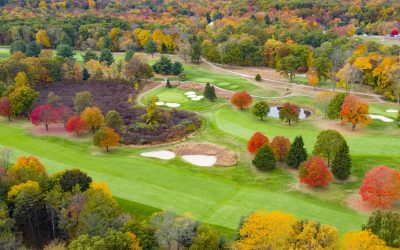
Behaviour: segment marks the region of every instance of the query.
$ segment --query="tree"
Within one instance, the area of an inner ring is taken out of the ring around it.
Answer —
[[[348,95],[347,93],[337,93],[330,103],[329,104],[327,110],[327,114],[328,118],[332,120],[340,118],[340,113],[344,100]]]
[[[325,118],[327,117],[328,107],[331,102],[335,96],[336,95],[335,92],[331,91],[322,91],[317,94],[317,101],[321,109],[324,113]],[[339,111],[340,113],[340,110]]]
[[[85,63],[91,60],[98,60],[98,56],[92,49],[88,48],[85,53],[82,57],[83,57],[83,60]]]
[[[247,147],[249,153],[253,154],[257,153],[255,152],[264,145],[267,144],[269,144],[269,139],[265,135],[260,132],[255,132],[248,142]]]
[[[176,61],[175,61],[172,66],[171,70],[174,75],[178,75],[182,73],[184,69],[182,64],[180,62]]]
[[[290,149],[291,146],[290,141],[288,138],[281,136],[277,136],[275,137],[274,137],[271,143],[271,147],[277,161],[284,161],[286,160],[289,153]]]
[[[135,218],[130,218],[124,225],[123,231],[129,232],[133,234],[137,237],[137,238],[142,249],[149,249],[147,250],[153,249],[157,247],[157,243],[154,234],[155,234],[155,230],[152,226],[147,223],[145,223]]]
[[[190,55],[192,63],[198,63],[200,62],[201,54],[201,45],[199,40],[198,42],[197,38],[191,45],[191,51]]]
[[[99,127],[104,123],[104,117],[102,113],[98,107],[86,107],[82,113],[81,113],[80,117],[87,125],[87,126],[91,128],[93,135]]]
[[[29,80],[25,72],[18,72],[15,78],[14,79],[15,86],[18,87],[29,86]]]
[[[319,82],[319,79],[317,75],[314,70],[310,69],[308,73],[307,74],[308,81],[309,85],[313,87],[314,89],[318,86]]]
[[[390,31],[390,36],[393,37],[400,35],[399,34],[399,30],[397,28],[393,28],[391,32]]]
[[[280,71],[290,78],[290,82],[292,82],[294,77],[295,77],[296,71],[301,65],[302,63],[300,58],[294,55],[290,55],[285,57],[281,60],[278,70]]]
[[[36,126],[37,126],[41,124],[45,125],[46,131],[48,131],[49,125],[53,123],[57,123],[59,119],[59,117],[58,110],[47,104],[38,106],[34,109],[33,109],[30,115],[31,122]]]
[[[60,106],[62,104],[61,99],[61,97],[57,95],[53,92],[49,92],[47,98],[47,104],[54,108]]]
[[[173,86],[171,84],[169,79],[167,79],[166,83],[166,87],[169,88],[173,88]]]
[[[79,185],[80,191],[83,192],[87,190],[92,182],[92,178],[85,173],[80,171],[79,169],[73,169],[69,170],[65,170],[62,174],[59,181],[61,187],[64,193],[65,192],[70,192],[78,185]]]
[[[350,232],[345,234],[343,240],[342,247],[341,245],[341,250],[367,249],[372,249],[370,250],[376,249],[387,250],[391,249],[387,247],[385,242],[383,240],[379,239],[379,237],[372,233],[368,231],[361,231],[357,232]]]
[[[309,159],[300,165],[300,169],[299,176],[300,182],[303,183],[307,184],[312,187],[323,187],[328,185],[332,180],[333,179],[332,174],[330,170],[327,165],[321,157],[317,156],[314,156]]]
[[[189,249],[190,250],[223,250],[224,248],[221,238],[218,232],[210,227],[205,225],[200,225],[196,232],[196,236],[193,241]]]
[[[264,144],[263,146],[256,151],[256,155],[252,161],[252,163],[258,170],[263,171],[268,171],[273,170],[276,166],[276,162],[274,154],[271,148],[268,144]]]
[[[172,71],[172,64],[171,60],[167,57],[163,55],[152,67],[154,71],[154,72],[162,74],[170,74]]]
[[[112,53],[110,49],[105,48],[103,49],[102,49],[100,54],[99,59],[100,62],[104,62],[109,66],[115,61]]]
[[[125,62],[129,62],[133,57],[134,55],[134,51],[133,49],[129,49],[126,53],[124,58]]]
[[[287,121],[291,126],[291,122],[294,121],[296,122],[300,120],[299,119],[300,110],[298,106],[294,104],[289,103],[285,103],[279,110],[279,118],[283,121]]]
[[[11,42],[10,49],[10,54],[12,54],[18,51],[22,52],[23,53],[27,52],[26,51],[26,47],[25,43],[21,40],[17,40],[12,43]]]
[[[81,133],[87,129],[87,126],[85,122],[78,116],[71,116],[73,117],[69,118],[67,122],[65,127],[67,132],[72,132],[76,133],[77,137]]]
[[[340,133],[335,130],[327,129],[329,130],[324,130],[319,133],[317,138],[316,145],[315,143],[313,154],[315,155],[319,155],[325,158],[327,162],[329,167],[331,166],[331,161],[333,158],[337,153],[342,144],[346,144],[346,142],[344,138]]]
[[[10,102],[8,98],[9,97],[4,97],[0,99],[0,115],[5,117],[8,118],[9,121],[11,121],[11,115],[12,115]]]
[[[243,108],[248,106],[251,105],[252,101],[252,97],[245,91],[241,91],[243,92],[237,92],[232,96],[230,101],[233,105],[242,110],[243,110]]]
[[[289,249],[307,250],[312,249],[336,249],[338,242],[338,235],[337,230],[333,227],[329,225],[319,223],[311,220],[312,221],[297,221],[293,227],[293,234],[290,238],[290,242],[288,246]]]
[[[307,157],[307,152],[305,148],[304,149],[304,144],[303,140],[301,136],[296,136],[296,137],[290,148],[287,159],[287,165],[293,168],[298,168],[302,162],[306,161],[308,156]]]
[[[257,81],[261,81],[262,78],[261,78],[260,74],[257,74],[255,77],[256,82]]]
[[[26,182],[30,180],[33,181],[39,181],[41,176],[46,174],[46,170],[44,165],[35,157],[31,156],[27,157],[18,157],[16,161],[14,166],[13,166],[9,169],[7,174],[9,178],[9,182],[13,185]]]
[[[97,146],[101,148],[106,148],[107,152],[109,151],[109,147],[113,146],[117,146],[119,143],[120,138],[118,134],[114,131],[114,129],[106,127],[104,127],[99,130],[98,130],[94,136],[93,141],[95,146]]]
[[[107,126],[108,127],[113,129],[116,131],[122,131],[124,124],[122,119],[120,115],[117,111],[113,110],[111,110],[107,112],[105,119],[105,123]]]
[[[341,124],[345,123],[346,122],[350,122],[352,125],[353,132],[357,124],[365,125],[369,123],[371,119],[369,115],[369,107],[367,102],[362,101],[357,97],[352,95],[345,97],[340,114],[342,121],[341,119]]]
[[[45,47],[50,48],[51,46],[50,40],[47,34],[46,30],[39,30],[36,34],[36,40],[37,44],[41,45]]]
[[[261,101],[257,103],[253,106],[252,112],[254,116],[259,117],[262,121],[266,116],[267,118],[269,111],[270,113],[270,108],[267,102]]]
[[[74,54],[73,49],[69,44],[59,44],[56,49],[57,53],[57,57],[58,56],[66,58],[72,58]]]
[[[400,213],[388,211],[376,210],[370,216],[368,220],[367,224],[362,226],[362,230],[369,231],[374,234],[378,236],[380,239],[384,240],[389,247],[398,248],[400,247]]]
[[[91,76],[87,69],[88,68],[83,68],[82,75],[82,79],[84,80],[88,80],[90,77]]]
[[[21,86],[23,87],[18,87],[9,95],[9,99],[11,107],[11,110],[12,114],[17,116],[19,115],[23,115],[27,116],[29,114],[34,102],[39,94],[29,87],[25,86]]]
[[[92,94],[88,91],[83,91],[81,92],[77,92],[73,98],[73,102],[74,108],[77,113],[81,113],[85,108],[90,107],[94,104],[93,103]]]
[[[400,198],[400,173],[395,170],[389,168],[385,166],[380,166],[370,170],[366,173],[365,177],[361,186],[359,192],[363,200],[378,208],[390,208],[394,202]]]
[[[207,81],[204,92],[204,97],[211,101],[215,101],[217,98],[214,86],[212,85],[208,82]]]
[[[144,120],[146,124],[152,124],[158,126],[159,123],[161,118],[161,114],[158,109],[156,102],[157,102],[157,97],[153,96],[150,100],[148,104],[146,109],[146,113],[143,117]]]
[[[325,80],[329,78],[329,74],[332,68],[332,64],[330,60],[331,59],[329,59],[325,57],[319,57],[313,60],[313,66],[315,69],[316,76],[320,79],[324,79]]]
[[[157,45],[153,40],[149,40],[144,46],[143,48],[144,48],[145,53],[150,54],[153,58],[154,53],[158,52],[157,51]]]
[[[292,215],[277,211],[269,212],[259,211],[251,214],[246,218],[239,232],[240,239],[233,244],[233,249],[238,249],[242,250],[249,249],[285,249],[287,246],[294,229],[293,227],[298,220]]]
[[[350,176],[352,164],[351,159],[349,152],[349,148],[345,142],[339,146],[339,147],[337,151],[333,157],[333,160],[331,164],[331,169],[333,174],[336,178],[340,180],[344,180],[348,178]]]
[[[41,53],[41,48],[38,44],[37,42],[33,41],[29,43],[26,48],[26,52],[25,52],[27,56],[34,57],[36,57],[40,55]]]

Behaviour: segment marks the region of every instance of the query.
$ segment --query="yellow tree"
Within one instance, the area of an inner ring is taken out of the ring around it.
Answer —
[[[87,126],[91,127],[93,134],[104,122],[104,117],[102,113],[98,107],[86,107],[84,111],[82,112],[80,116],[83,122],[84,121],[87,125]]]
[[[36,42],[41,45],[43,45],[43,46],[48,48],[51,47],[51,44],[48,36],[46,30],[39,30],[36,34]]]
[[[373,66],[370,60],[370,57],[357,57],[354,62],[353,65],[353,66],[357,68],[362,72],[363,76],[361,76],[361,88],[363,85],[363,81],[364,83],[363,77],[364,79],[365,74],[367,74],[367,72],[371,71]]]
[[[164,44],[167,49],[168,52],[172,53],[176,49],[176,45],[174,40],[172,36],[168,34],[166,35],[165,35],[163,40]]]
[[[17,158],[17,159],[14,166],[9,169],[7,173],[9,177],[10,183],[15,184],[21,183],[30,180],[38,181],[41,175],[42,176],[46,171],[45,166],[36,158],[32,156],[28,157],[21,157]]]
[[[333,227],[329,225],[324,224],[320,224],[315,221],[298,221],[294,226],[294,230],[292,235],[290,241],[288,249],[305,250],[325,250],[336,249],[338,241],[338,235],[337,230]]]
[[[95,0],[88,0],[88,4],[90,9],[94,9],[96,7],[96,3]]]
[[[292,215],[277,211],[269,212],[263,211],[259,211],[249,215],[246,219],[239,231],[240,239],[233,244],[233,249],[243,250],[260,249],[287,249],[291,235],[293,235],[294,231],[293,225],[297,222],[296,218]]]
[[[390,248],[386,246],[386,245],[385,241],[381,240],[379,237],[368,231],[360,231],[358,232],[354,232],[346,233],[344,236],[343,242],[341,248],[341,250],[389,250]]]
[[[158,50],[158,52],[160,52],[161,54],[162,45],[164,41],[164,35],[161,29],[156,29],[153,33],[151,37],[154,42],[156,42]]]
[[[377,77],[377,85],[381,88],[383,89],[389,86],[391,82],[391,78],[390,80],[388,74],[393,65],[395,65],[397,60],[393,57],[386,57],[374,68],[373,72],[373,76],[376,77]]]
[[[87,62],[86,63],[86,67],[88,71],[89,72],[92,79],[97,79],[102,77],[103,75],[103,65],[98,61],[92,59]]]
[[[12,186],[9,191],[7,195],[8,201],[13,202],[14,202],[15,198],[22,192],[26,190],[30,190],[33,189],[37,191],[37,193],[40,193],[40,187],[38,182],[29,180],[28,181],[17,185]]]
[[[25,86],[29,86],[29,80],[25,72],[18,72],[15,78],[14,79],[15,86],[18,88],[19,87]]]
[[[327,110],[330,103],[335,96],[337,94],[333,91],[321,91],[323,92],[319,92],[317,96],[317,102],[321,108],[324,113],[325,117],[327,116]]]
[[[142,47],[150,40],[150,32],[151,31],[147,30],[140,29],[140,30],[136,35],[139,42]]]
[[[112,45],[112,51],[118,51],[119,49],[119,38],[122,33],[122,30],[118,28],[112,28],[108,35],[111,41]]]
[[[314,89],[318,86],[319,80],[319,79],[314,69],[310,69],[308,73],[307,74],[308,82],[311,87],[312,85]]]

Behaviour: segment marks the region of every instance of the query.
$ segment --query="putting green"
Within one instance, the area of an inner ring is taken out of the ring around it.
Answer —
[[[159,93],[156,95],[159,100],[160,101],[167,102],[171,102],[181,104],[189,101],[190,99],[187,98],[184,94],[175,92],[167,91]]]

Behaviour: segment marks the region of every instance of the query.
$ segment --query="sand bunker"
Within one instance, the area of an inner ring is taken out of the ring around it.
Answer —
[[[182,106],[181,105],[177,103],[172,103],[168,102],[164,104],[168,107],[169,107],[173,108],[178,107]]]
[[[396,113],[399,111],[394,109],[393,109],[390,109],[386,110],[386,112],[391,113]]]
[[[190,155],[213,156],[217,158],[213,165],[222,166],[231,166],[236,165],[237,161],[236,160],[236,156],[234,152],[225,148],[221,146],[209,143],[186,143],[175,146],[169,150],[183,157]],[[211,157],[207,160],[211,161]],[[202,158],[204,161],[205,163],[205,158]]]
[[[384,122],[393,122],[393,119],[380,115],[369,114],[371,115],[369,116],[373,119],[378,119]]]
[[[193,91],[189,91],[184,93],[186,96],[195,95],[197,94]]]
[[[191,98],[193,101],[199,101],[205,97],[202,96],[198,96]]]
[[[157,107],[158,106],[162,106],[165,105],[165,102],[160,101],[156,102]]]
[[[157,159],[168,160],[173,159],[175,157],[175,153],[170,151],[165,150],[161,150],[159,151],[153,151],[141,153],[140,155],[146,157],[159,158]]]
[[[213,166],[216,162],[217,161],[217,157],[216,156],[198,155],[183,155],[182,158],[186,161],[194,165],[198,166],[209,167]]]

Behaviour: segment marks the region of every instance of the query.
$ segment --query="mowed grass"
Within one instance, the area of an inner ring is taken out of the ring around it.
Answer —
[[[0,46],[0,62],[1,62],[5,60],[10,56],[9,47],[4,46]]]

